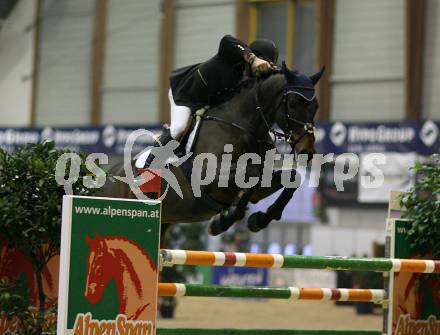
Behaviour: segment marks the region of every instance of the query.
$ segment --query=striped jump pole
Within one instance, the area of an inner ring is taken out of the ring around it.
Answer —
[[[181,250],[161,250],[162,266],[185,265],[222,266],[238,266],[255,267],[278,268],[298,268],[340,270],[365,271],[390,272],[388,271],[412,273],[440,273],[440,260],[432,260],[400,259],[372,258],[356,258],[325,256],[286,256],[278,254],[239,253],[231,252],[193,251]]]
[[[278,288],[256,287],[243,287],[214,285],[192,284],[159,283],[159,296],[174,296],[181,297],[185,296],[202,297],[223,297],[246,298],[290,299],[293,300],[312,300],[345,301],[367,302],[382,303],[386,298],[386,291],[379,289],[351,289],[329,288],[300,288],[296,287]]]

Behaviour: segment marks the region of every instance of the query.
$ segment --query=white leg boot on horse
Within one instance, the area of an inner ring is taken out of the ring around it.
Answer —
[[[174,102],[173,95],[170,89],[168,94],[171,110],[171,126],[164,125],[163,131],[159,138],[155,142],[154,147],[147,159],[144,168],[149,168],[154,159],[154,148],[160,147],[165,145],[172,140],[178,141],[187,128],[191,115],[191,109],[186,106],[179,106]]]

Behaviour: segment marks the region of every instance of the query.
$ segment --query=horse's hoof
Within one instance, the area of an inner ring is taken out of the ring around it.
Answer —
[[[222,219],[222,215],[220,213],[215,215],[210,219],[208,230],[208,233],[212,236],[216,236],[224,232],[224,230],[221,223]]]
[[[269,222],[265,222],[267,221],[265,213],[261,212],[256,212],[251,215],[248,219],[248,228],[250,231],[255,233],[259,231],[267,226]]]

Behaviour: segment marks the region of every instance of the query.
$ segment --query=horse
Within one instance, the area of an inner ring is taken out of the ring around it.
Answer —
[[[281,179],[282,171],[270,171],[272,179],[271,186],[262,185],[261,181],[251,188],[243,189],[229,182],[237,175],[238,159],[242,154],[256,153],[262,157],[275,146],[269,141],[270,135],[281,136],[288,142],[295,153],[306,155],[309,161],[315,152],[314,119],[318,106],[316,98],[309,100],[297,94],[292,94],[300,77],[306,75],[291,70],[283,63],[282,70],[263,78],[250,80],[246,85],[241,85],[239,92],[226,102],[210,109],[204,114],[192,152],[192,156],[185,162],[186,166],[201,165],[202,175],[211,169],[215,170],[216,176],[220,175],[221,166],[210,167],[197,159],[200,154],[207,153],[218,160],[228,155],[232,165],[227,185],[220,187],[214,182],[202,187],[201,196],[195,196],[188,175],[183,165],[178,166],[170,165],[168,171],[174,175],[182,191],[182,198],[170,186],[162,202],[162,237],[169,224],[198,222],[210,220],[209,232],[213,235],[217,235],[227,230],[234,222],[243,218],[249,201],[255,203],[283,188],[282,192],[266,212],[253,213],[248,219],[248,226],[251,231],[256,232],[266,227],[273,220],[279,220],[285,207],[295,192],[295,187],[284,187]],[[102,190],[102,196],[126,198],[135,198],[134,194],[127,183],[108,179]],[[126,167],[121,162],[108,171],[110,175],[127,177],[124,172]],[[259,177],[263,173],[260,166],[255,167],[251,165],[246,177]],[[323,74],[323,69],[308,78],[315,85]],[[299,178],[299,174],[291,167],[290,177]],[[162,193],[167,189],[168,183],[162,182]],[[277,131],[272,127],[276,123],[284,133]],[[225,149],[229,149],[228,145],[232,145],[233,151],[225,153]]]
[[[150,257],[140,245],[121,236],[100,236],[96,235],[93,239],[86,235],[86,241],[90,249],[87,258],[86,282],[84,295],[87,301],[91,304],[97,304],[102,298],[103,293],[111,280],[115,279],[119,305],[119,314],[125,314],[129,320],[154,320],[157,300],[157,293],[149,283],[153,280],[157,282],[157,268]]]

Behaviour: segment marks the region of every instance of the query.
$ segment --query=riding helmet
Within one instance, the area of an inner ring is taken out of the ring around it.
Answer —
[[[268,39],[260,38],[262,39],[257,39],[250,44],[250,48],[255,55],[260,58],[262,58],[273,63],[277,63],[279,51],[274,42]]]

